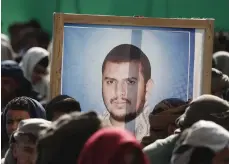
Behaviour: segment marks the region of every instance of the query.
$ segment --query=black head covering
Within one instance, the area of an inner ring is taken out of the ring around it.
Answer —
[[[29,114],[31,118],[41,118],[46,119],[46,115],[45,110],[39,102],[31,98],[27,97],[17,97],[9,102],[7,106],[6,106],[1,114],[1,135],[2,143],[1,147],[2,149],[6,146],[8,145],[9,138],[6,131],[6,117],[7,113],[10,108],[9,104],[13,101],[16,102],[17,100],[20,101],[20,99],[23,99],[28,102],[29,106],[28,105],[28,109],[23,109],[27,111],[28,111]]]

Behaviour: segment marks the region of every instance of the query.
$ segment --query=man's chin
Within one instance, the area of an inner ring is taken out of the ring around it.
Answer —
[[[134,120],[137,116],[137,114],[135,113],[131,113],[127,114],[119,115],[112,113],[110,113],[110,116],[115,120],[121,122],[128,122]]]

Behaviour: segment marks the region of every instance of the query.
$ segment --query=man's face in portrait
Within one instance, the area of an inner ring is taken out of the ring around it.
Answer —
[[[136,61],[126,62],[113,62],[107,61],[104,68],[102,83],[102,89],[103,99],[106,107],[112,118],[117,120],[124,121],[126,116],[140,112],[144,107],[146,91],[146,83],[143,76],[142,71],[142,67],[140,63]]]

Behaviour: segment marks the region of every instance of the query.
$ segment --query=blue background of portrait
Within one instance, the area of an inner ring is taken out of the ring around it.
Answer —
[[[73,97],[80,102],[83,111],[95,110],[100,113],[104,112],[106,110],[102,96],[102,64],[105,57],[111,49],[120,44],[132,44],[139,47],[148,57],[151,65],[151,77],[154,82],[154,86],[152,90],[152,95],[149,100],[149,103],[152,108],[160,101],[166,98],[180,98],[186,100],[192,97],[193,91],[194,52],[195,48],[195,29],[167,28],[142,27],[120,26],[87,25],[86,25],[65,24],[64,31],[63,59],[62,68],[62,94],[66,94]]]

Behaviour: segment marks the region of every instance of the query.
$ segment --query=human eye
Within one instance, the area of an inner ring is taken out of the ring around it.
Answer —
[[[132,85],[136,84],[136,81],[131,79],[127,79],[127,83],[128,85]]]
[[[116,82],[114,80],[110,79],[111,80],[107,80],[106,83],[109,85],[114,84]]]

